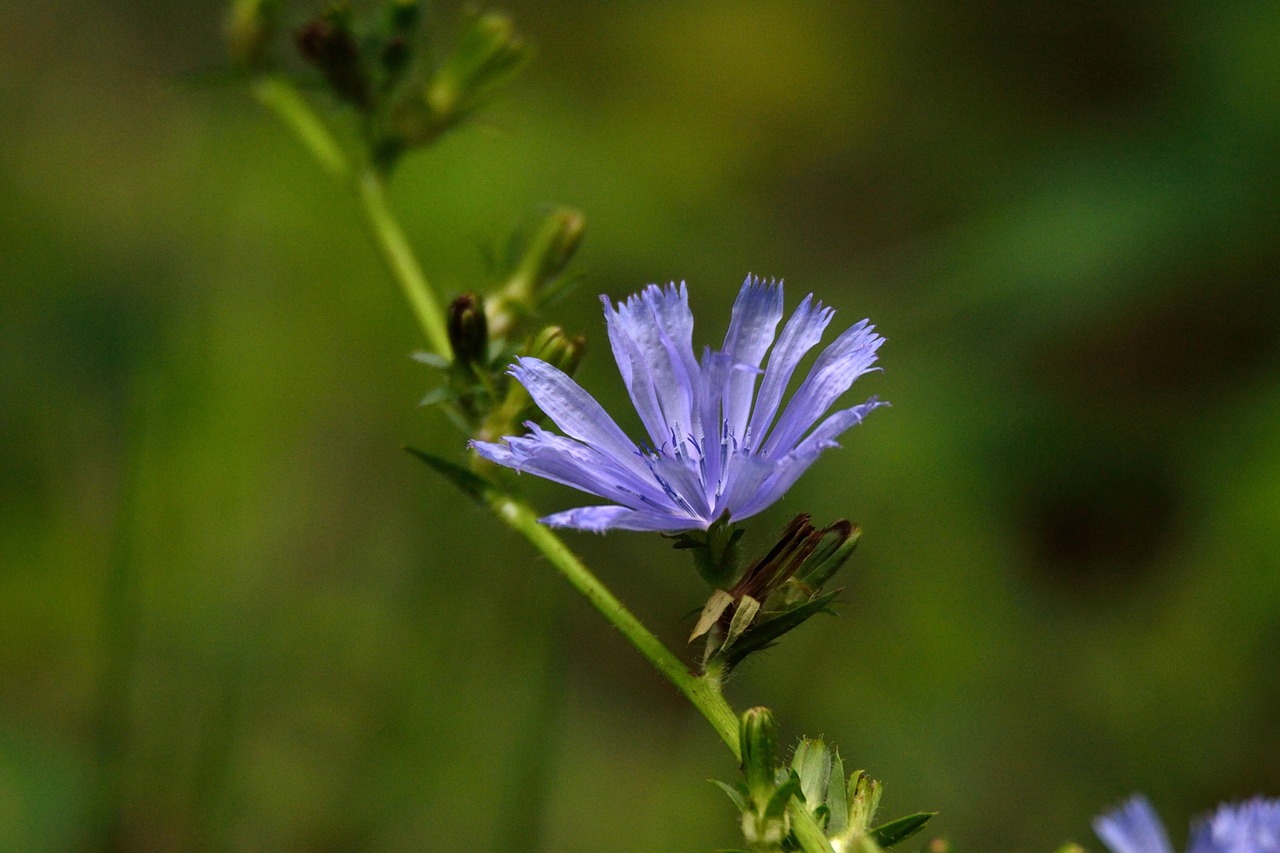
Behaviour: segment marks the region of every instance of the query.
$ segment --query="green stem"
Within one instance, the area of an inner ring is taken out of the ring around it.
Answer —
[[[348,158],[328,128],[289,80],[273,76],[263,76],[253,80],[252,93],[259,103],[274,113],[291,130],[325,170],[332,176],[344,181],[350,178],[352,169]]]
[[[451,359],[451,349],[442,308],[420,267],[406,238],[388,204],[383,179],[373,168],[366,168],[356,181],[356,191],[368,226],[382,257],[393,277],[400,286],[432,348],[441,356]]]
[[[550,561],[565,579],[597,609],[674,686],[695,706],[730,749],[740,761],[739,726],[737,716],[724,698],[717,683],[694,674],[611,593],[552,531],[540,523],[531,508],[508,495],[494,489],[485,491],[484,499],[498,518],[519,533]]]
[[[263,76],[254,81],[252,91],[258,102],[277,115],[330,175],[352,186],[357,196],[362,214],[381,256],[414,312],[416,318],[432,349],[445,358],[451,358],[451,350],[442,307],[420,267],[406,238],[388,204],[383,178],[373,167],[363,167],[357,175],[349,158],[328,127],[290,81],[279,77]]]

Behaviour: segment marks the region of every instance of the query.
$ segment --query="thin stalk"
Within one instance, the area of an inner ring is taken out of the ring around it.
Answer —
[[[739,726],[737,716],[724,698],[717,683],[694,674],[614,596],[551,530],[538,522],[536,514],[524,503],[495,489],[486,491],[484,499],[496,516],[533,545],[577,591],[581,594],[674,686],[695,706],[730,749],[740,761]]]
[[[352,171],[349,159],[326,125],[290,81],[280,77],[263,76],[253,80],[252,93],[261,105],[273,112],[298,138],[326,172],[338,179],[348,181]]]
[[[381,255],[393,277],[399,285],[431,347],[441,356],[451,359],[451,350],[442,307],[421,269],[409,243],[387,202],[384,182],[381,175],[372,168],[366,168],[356,181],[356,189],[362,212]]]
[[[264,76],[254,80],[252,91],[258,102],[274,113],[294,134],[327,173],[351,187],[356,194],[362,214],[382,258],[409,304],[431,348],[446,359],[452,356],[446,328],[444,311],[415,257],[409,242],[389,206],[382,174],[369,165],[357,172],[342,147],[324,122],[291,82],[280,77]]]

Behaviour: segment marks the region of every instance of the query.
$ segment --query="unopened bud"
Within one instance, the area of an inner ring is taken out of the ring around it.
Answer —
[[[883,786],[860,770],[854,773],[850,779],[848,788],[849,806],[848,826],[851,833],[864,832],[869,826],[877,811]]]
[[[461,366],[468,366],[474,364],[484,364],[488,358],[488,337],[487,324],[483,307],[478,298],[473,294],[468,293],[455,298],[448,308],[447,329],[455,363]]]
[[[452,52],[426,89],[426,100],[444,124],[459,117],[515,72],[527,57],[527,50],[509,16],[492,12],[473,16]]]
[[[567,337],[560,327],[551,326],[543,329],[533,337],[524,349],[523,354],[538,358],[558,368],[570,376],[575,372],[582,359],[587,344],[583,336]]]
[[[351,25],[350,9],[343,5],[331,8],[302,27],[296,34],[295,40],[301,55],[321,71],[336,97],[366,110],[371,104],[368,79]]]
[[[229,52],[234,63],[247,69],[257,69],[266,63],[268,48],[275,31],[279,0],[235,0],[227,17],[226,28]]]
[[[553,211],[546,216],[531,239],[507,288],[510,297],[533,303],[542,287],[562,273],[567,266],[580,245],[585,231],[585,218],[581,212],[571,208],[563,207]]]
[[[748,792],[753,800],[762,807],[770,798],[776,786],[776,763],[777,741],[776,723],[771,711],[764,707],[754,707],[743,712],[740,722],[740,748]]]

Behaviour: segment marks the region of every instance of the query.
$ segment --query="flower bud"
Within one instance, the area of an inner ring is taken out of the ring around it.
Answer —
[[[425,94],[426,100],[443,125],[452,123],[476,106],[481,99],[513,74],[527,57],[527,49],[509,17],[503,14],[490,12],[472,17],[451,54],[428,85]]]
[[[257,69],[266,64],[269,45],[276,28],[279,0],[235,0],[228,15],[226,26],[229,52],[234,63],[248,69]]]
[[[335,96],[363,110],[371,107],[371,97],[368,78],[353,30],[350,9],[345,5],[335,5],[303,26],[296,34],[295,41],[302,56],[321,71]]]
[[[447,321],[447,330],[454,357],[455,364],[461,367],[468,367],[474,364],[485,364],[488,359],[488,333],[485,312],[478,298],[473,294],[467,293],[456,298],[449,306]]]
[[[523,354],[538,358],[558,368],[570,376],[575,372],[584,354],[586,342],[583,336],[568,338],[560,327],[552,326],[545,328],[535,335],[525,347]]]
[[[581,243],[585,229],[585,218],[581,212],[571,208],[563,207],[552,211],[543,221],[528,246],[508,287],[514,295],[519,294],[531,302],[539,289],[563,272]]]
[[[771,711],[764,707],[754,707],[743,712],[740,722],[740,747],[747,788],[752,800],[759,804],[764,804],[770,799],[776,787],[776,762],[777,740],[776,724]]]

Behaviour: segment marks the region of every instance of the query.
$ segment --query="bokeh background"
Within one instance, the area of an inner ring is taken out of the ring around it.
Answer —
[[[628,407],[604,338],[596,294],[623,296],[648,282],[687,279],[703,343],[721,336],[733,295],[747,271],[786,278],[791,303],[813,290],[850,322],[869,315],[887,337],[883,367],[855,389],[891,400],[751,528],[756,546],[797,511],[859,520],[867,534],[845,577],[849,607],[806,626],[734,677],[731,700],[774,707],[788,739],[821,733],[887,784],[886,813],[941,809],[933,828],[967,850],[1048,850],[1071,838],[1093,846],[1089,817],[1136,789],[1148,791],[1180,839],[1188,817],[1226,799],[1280,791],[1280,167],[1280,4],[1261,2],[570,3],[507,2],[539,56],[483,127],[459,133],[404,164],[392,196],[431,276],[449,294],[484,283],[484,253],[549,203],[573,204],[588,215],[581,285],[552,318],[592,340],[580,379],[615,411]],[[704,780],[737,772],[709,729],[541,560],[399,449],[409,443],[463,456],[459,436],[439,413],[415,407],[434,377],[408,356],[421,345],[413,320],[373,254],[350,201],[239,87],[192,85],[188,75],[221,62],[219,3],[65,3],[0,5],[0,849],[701,851],[740,843],[732,805]],[[655,536],[568,537],[633,609],[678,647],[703,593],[686,560]],[[568,489],[528,482],[533,501],[549,510],[574,505]],[[435,5],[446,32],[455,5]]]

